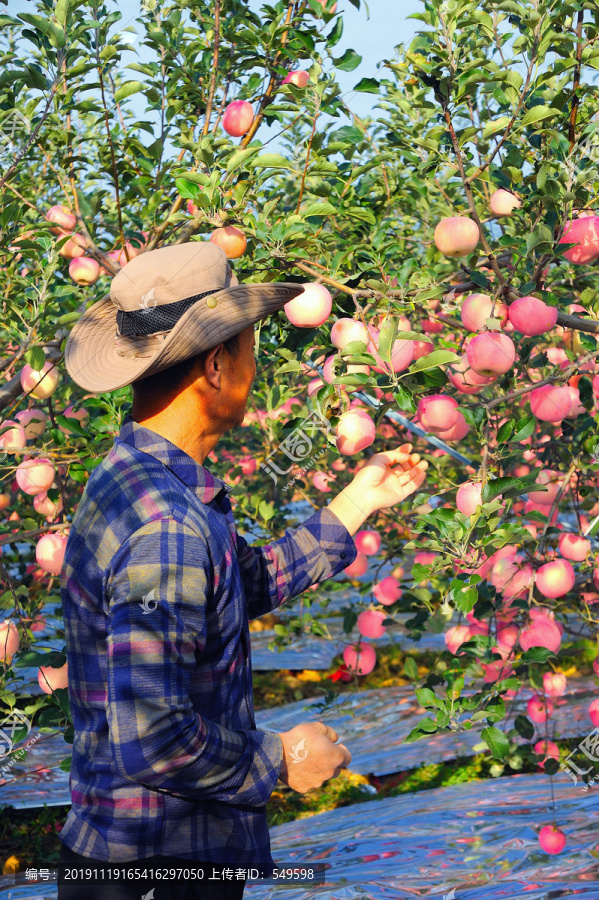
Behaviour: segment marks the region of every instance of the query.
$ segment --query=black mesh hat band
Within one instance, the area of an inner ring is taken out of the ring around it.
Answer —
[[[116,318],[118,333],[122,336],[130,337],[153,334],[159,332],[171,330],[184,313],[195,303],[207,296],[219,292],[223,288],[213,289],[176,302],[159,306],[142,306],[139,310],[131,311],[118,310]]]

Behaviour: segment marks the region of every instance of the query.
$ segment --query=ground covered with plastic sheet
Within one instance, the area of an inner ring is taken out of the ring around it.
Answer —
[[[569,839],[563,854],[552,857],[540,849],[537,837],[538,826],[550,819],[548,779],[540,775],[504,777],[490,782],[466,784],[339,809],[270,829],[274,863],[295,866],[321,862],[327,866],[326,885],[286,887],[253,884],[246,887],[245,895],[251,900],[311,900],[409,900],[413,898],[440,898],[454,890],[455,900],[548,900],[572,895],[582,900],[599,900],[599,803],[594,795],[567,781],[555,781],[556,818]],[[9,886],[10,879],[2,878],[6,900],[51,900],[56,897],[56,887]]]

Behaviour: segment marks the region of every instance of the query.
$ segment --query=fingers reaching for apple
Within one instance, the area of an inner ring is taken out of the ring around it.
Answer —
[[[424,480],[428,462],[422,459],[418,453],[412,453],[412,444],[403,444],[397,449],[374,454],[356,475],[354,481],[367,498],[369,506],[374,510],[388,508],[402,501],[421,486]]]

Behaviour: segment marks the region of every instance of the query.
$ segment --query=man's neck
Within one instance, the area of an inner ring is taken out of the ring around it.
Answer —
[[[206,423],[197,415],[190,414],[187,410],[185,414],[170,407],[158,413],[151,413],[140,410],[134,403],[131,413],[133,420],[139,424],[162,436],[186,453],[201,465],[220,439],[222,433],[216,433],[206,427]]]

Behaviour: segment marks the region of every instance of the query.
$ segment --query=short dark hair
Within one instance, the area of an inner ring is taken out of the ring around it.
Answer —
[[[205,350],[166,369],[133,382],[132,386],[134,393],[141,391],[145,394],[171,395],[177,393],[181,386],[191,374],[195,366],[206,358],[210,350]],[[236,334],[222,343],[225,349],[231,356],[236,356],[239,349],[239,335]]]

